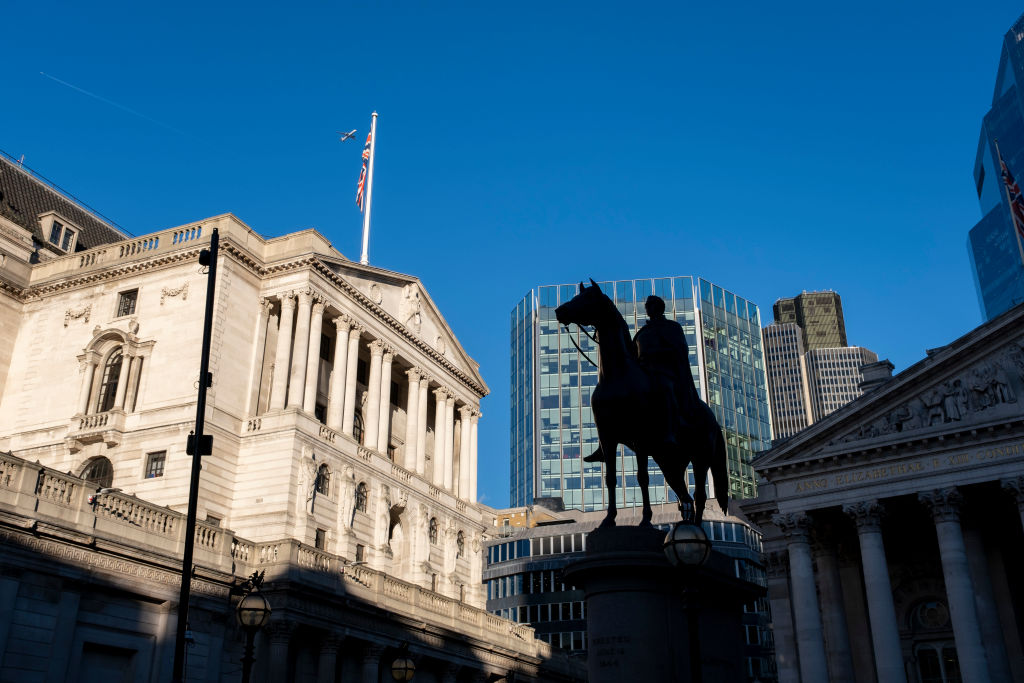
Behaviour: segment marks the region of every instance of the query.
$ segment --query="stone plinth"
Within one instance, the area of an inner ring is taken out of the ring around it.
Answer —
[[[634,527],[615,527],[593,531],[588,537],[585,557],[565,568],[566,580],[585,591],[588,637],[588,679],[590,683],[618,683],[622,681],[651,681],[689,683],[695,679],[691,677],[690,648],[687,607],[697,609],[698,641],[692,645],[699,650],[703,680],[721,683],[744,680],[744,632],[742,622],[742,605],[764,594],[763,587],[735,578],[731,559],[714,552],[705,566],[689,572],[671,566],[662,551],[664,531]]]

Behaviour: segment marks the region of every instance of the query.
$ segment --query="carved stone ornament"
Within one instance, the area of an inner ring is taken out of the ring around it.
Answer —
[[[858,530],[877,531],[881,529],[881,520],[885,515],[886,511],[883,505],[877,500],[869,500],[851,504],[848,504],[843,507],[843,512],[852,518],[856,524]]]
[[[446,350],[446,343],[443,335],[438,335],[435,341],[434,345],[436,350],[441,354],[445,354]]]
[[[958,521],[960,510],[963,500],[961,495],[956,487],[950,487],[926,492],[922,492],[918,494],[919,501],[928,507],[933,517],[936,522],[949,521]]]
[[[379,305],[383,299],[383,293],[381,287],[377,283],[373,283],[370,288],[369,293],[369,298],[375,303]]]
[[[83,307],[78,309],[67,309],[65,314],[64,325],[66,328],[69,324],[70,320],[82,318],[84,323],[88,323],[91,313],[92,304],[88,304]]]
[[[403,298],[400,311],[400,319],[405,327],[419,334],[421,330],[422,322],[422,307],[418,290],[415,284],[407,284],[403,289]]]
[[[1017,394],[1024,389],[1024,340],[1016,340],[1007,348],[973,364],[958,375],[929,388],[882,416],[837,439],[840,444],[953,423],[973,420],[975,416],[985,411],[1001,412],[1005,407],[1017,403]]]
[[[171,296],[171,298],[180,296],[183,301],[187,300],[189,286],[189,282],[187,281],[175,288],[167,287],[163,287],[161,290],[160,306],[164,305],[165,299]]]
[[[809,533],[812,525],[812,521],[806,513],[800,512],[788,513],[776,514],[772,516],[772,523],[780,529],[787,538],[798,540],[809,540]]]

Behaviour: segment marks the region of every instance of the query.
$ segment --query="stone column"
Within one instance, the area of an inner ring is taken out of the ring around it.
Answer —
[[[828,672],[822,633],[823,629],[816,590],[809,538],[809,533],[812,522],[806,513],[775,514],[772,518],[773,523],[785,534],[790,568],[792,605],[794,614],[796,638],[800,664],[801,680],[807,682],[828,681]]]
[[[473,410],[469,405],[464,405],[459,408],[460,419],[460,448],[458,474],[458,496],[467,501],[470,497],[470,451],[471,433],[470,420]]]
[[[337,659],[337,655],[341,639],[339,636],[333,633],[328,633],[322,642],[320,647],[317,671],[317,683],[334,683],[336,679]]]
[[[362,683],[377,683],[380,678],[379,673],[381,657],[386,647],[375,644],[367,644],[363,650],[362,663]]]
[[[303,403],[303,411],[314,415],[315,409],[319,375],[319,369],[323,316],[325,304],[322,298],[318,297],[312,307],[308,349],[305,377],[305,383]]]
[[[989,672],[992,683],[1011,683],[1013,679],[1009,664],[1009,659],[999,614],[998,605],[992,583],[988,549],[982,535],[974,525],[963,527],[965,545],[975,590],[975,600],[983,645],[985,649]]]
[[[812,545],[812,553],[817,569],[818,588],[822,609],[822,616],[825,639],[827,646],[827,660],[830,674],[829,683],[853,683],[854,679],[853,675],[854,671],[842,591],[838,559],[835,547],[828,539],[835,537],[835,532],[829,528],[828,533],[821,534]]]
[[[788,552],[782,549],[765,551],[768,596],[770,607],[778,677],[779,683],[800,683],[798,661],[790,600]]]
[[[406,373],[408,380],[407,396],[405,442],[403,454],[403,465],[407,470],[414,471],[416,466],[417,430],[420,372],[419,368],[410,368]]]
[[[292,408],[301,408],[304,395],[304,385],[309,339],[312,293],[309,289],[298,293],[298,304],[296,316],[296,326],[289,380],[287,407]]]
[[[1010,478],[1001,480],[1001,484],[1003,489],[1014,497],[1021,519],[1022,525],[1024,525],[1024,476],[1020,476],[1015,478]]]
[[[960,523],[960,508],[962,504],[962,497],[956,487],[920,493],[918,499],[930,509],[935,523],[947,596],[961,674],[965,683],[981,683],[990,681],[975,602],[975,593],[969,570],[964,539]]]
[[[89,400],[93,383],[93,378],[96,372],[98,361],[94,353],[88,352],[83,362],[84,374],[78,400],[78,414],[84,415],[88,412],[89,406]]]
[[[266,681],[284,681],[293,679],[291,673],[288,669],[288,653],[290,640],[295,626],[293,622],[284,621],[268,624],[265,631],[269,641],[269,666]]]
[[[124,405],[125,412],[133,412],[137,396],[138,383],[144,356],[134,356],[132,360],[127,378],[127,384]]]
[[[376,439],[376,451],[386,455],[390,441],[390,429],[391,407],[390,399],[392,367],[395,351],[391,346],[385,346],[381,366],[378,429]]]
[[[353,434],[355,409],[356,405],[356,394],[358,363],[359,340],[364,327],[354,321],[349,332],[348,351],[348,357],[345,365],[344,378],[345,386],[344,395],[342,431],[347,435],[352,436]]]
[[[126,392],[132,367],[136,360],[135,356],[130,356],[123,354],[122,359],[115,396],[114,408],[124,410]]]
[[[438,487],[443,486],[444,480],[443,472],[446,435],[445,430],[446,400],[449,394],[445,388],[440,387],[434,390],[436,408],[435,413],[432,483]]]
[[[269,299],[260,296],[259,303],[259,308],[254,337],[255,341],[253,353],[250,365],[251,379],[246,414],[251,416],[258,414],[258,402],[266,347],[269,317],[272,304]]]
[[[878,683],[906,683],[906,677],[888,567],[881,528],[881,520],[885,510],[879,501],[871,500],[844,506],[844,512],[853,518],[857,526],[871,631],[875,654]]]
[[[469,501],[473,503],[477,502],[477,480],[478,450],[478,424],[479,418],[483,415],[478,411],[474,410],[471,416],[470,437],[469,472]]]
[[[385,344],[379,340],[374,340],[368,344],[371,354],[371,358],[368,382],[368,393],[367,397],[363,439],[363,445],[372,448],[376,448],[377,444],[380,407],[381,367]]]
[[[443,482],[446,489],[451,491],[453,487],[453,462],[454,440],[454,405],[455,401],[453,393],[449,393],[448,397],[445,403],[445,427],[444,450]]]
[[[342,314],[333,319],[336,329],[336,338],[332,360],[332,368],[330,382],[327,413],[327,426],[331,429],[338,431],[342,430],[343,407],[345,391],[346,369],[349,341],[349,333],[352,322],[348,316]]]
[[[273,378],[271,393],[270,410],[283,409],[285,404],[289,372],[289,363],[291,355],[292,335],[292,329],[296,304],[294,296],[289,292],[280,296],[281,309]]]
[[[419,394],[418,405],[417,427],[415,450],[415,472],[421,476],[425,474],[425,458],[428,400],[428,392],[430,380],[429,375],[423,374],[420,379],[418,389]]]

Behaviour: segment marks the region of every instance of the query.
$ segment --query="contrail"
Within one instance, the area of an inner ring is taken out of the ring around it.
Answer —
[[[91,92],[43,72],[39,73],[47,78],[76,91],[146,120],[150,122],[187,137],[190,137],[187,133],[161,121],[155,119],[135,110]]]

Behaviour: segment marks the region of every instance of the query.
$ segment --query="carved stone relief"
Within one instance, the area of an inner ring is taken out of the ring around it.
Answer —
[[[64,325],[66,328],[69,324],[70,320],[82,318],[84,323],[88,323],[90,318],[92,305],[88,304],[78,309],[67,309],[65,314]]]
[[[165,287],[161,288],[161,294],[160,305],[164,305],[165,299],[168,297],[175,297],[180,296],[183,301],[187,300],[189,285],[187,281],[177,288]]]
[[[400,313],[400,318],[405,327],[419,334],[421,330],[422,320],[422,307],[418,290],[414,284],[408,284],[403,289],[403,298]]]

